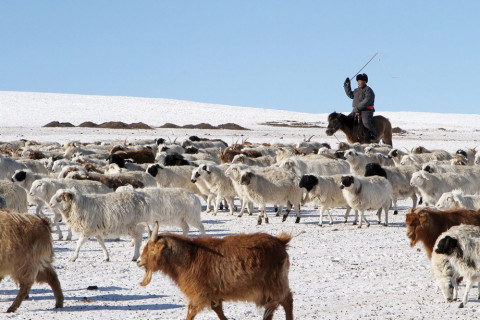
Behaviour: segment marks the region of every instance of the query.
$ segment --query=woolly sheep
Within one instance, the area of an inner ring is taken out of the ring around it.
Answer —
[[[360,220],[358,228],[361,228],[363,219],[369,228],[370,224],[364,215],[365,210],[378,210],[377,214],[379,223],[380,223],[380,209],[383,209],[385,213],[385,220],[384,225],[388,226],[388,211],[391,201],[392,187],[389,181],[383,177],[375,176],[370,177],[348,176],[342,176],[340,187],[349,206],[360,212]]]

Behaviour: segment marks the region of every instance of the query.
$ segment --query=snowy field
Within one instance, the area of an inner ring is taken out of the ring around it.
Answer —
[[[386,227],[376,224],[373,211],[366,214],[372,226],[359,229],[351,224],[352,216],[347,224],[343,223],[344,208],[333,210],[334,224],[329,226],[324,216],[324,227],[318,227],[319,213],[310,203],[303,207],[301,223],[295,224],[292,214],[284,224],[269,206],[270,224],[257,225],[256,215],[239,218],[222,211],[216,216],[202,212],[202,219],[208,235],[221,237],[242,232],[265,232],[276,235],[283,231],[295,234],[306,231],[291,241],[289,250],[291,265],[289,278],[294,297],[294,319],[478,319],[480,305],[475,287],[470,293],[470,299],[465,309],[458,309],[458,302],[446,304],[440,293],[436,293],[428,259],[422,247],[411,248],[405,234],[405,217],[412,200],[402,200],[399,215],[389,215],[390,225]],[[286,122],[290,121],[307,122],[326,127],[327,114],[310,114],[273,110],[214,105],[174,100],[8,92],[0,92],[0,142],[22,139],[65,142],[72,140],[87,142],[118,139],[130,141],[158,138],[184,139],[193,134],[203,137],[220,138],[229,143],[245,140],[252,142],[298,142],[313,135],[312,141],[329,142],[333,148],[346,137],[340,132],[334,137],[326,137],[324,128],[291,128],[267,126],[260,124],[269,121]],[[76,241],[58,241],[54,233],[55,265],[65,296],[64,308],[55,310],[52,290],[46,285],[34,284],[29,297],[14,314],[1,314],[0,319],[103,319],[184,319],[187,313],[185,297],[171,281],[159,273],[154,274],[152,282],[146,287],[139,286],[143,273],[131,259],[133,252],[128,238],[106,242],[110,255],[110,262],[102,262],[103,254],[97,240],[90,240],[82,248],[76,262],[67,261],[75,247]],[[444,149],[452,153],[461,148],[472,148],[480,145],[480,133],[477,129],[480,115],[384,112],[379,105],[377,113],[388,117],[394,126],[407,131],[404,135],[393,134],[394,147],[408,149],[420,145],[433,149]],[[215,125],[232,122],[252,130],[246,131],[166,129],[142,130],[119,130],[84,128],[40,128],[51,121],[70,122],[77,125],[85,121],[100,123],[105,121],[142,122],[155,127],[168,122],[180,125],[205,122]],[[261,319],[263,312],[250,303],[238,303],[226,302],[223,308],[228,319]],[[13,301],[18,289],[10,279],[6,278],[0,283],[0,311],[4,312]],[[196,319],[217,319],[212,311],[205,310]],[[177,228],[161,227],[161,231],[181,233]],[[273,319],[285,319],[281,307]],[[349,112],[349,105],[347,100],[343,111]],[[97,286],[99,290],[86,290],[90,286]],[[463,295],[463,283],[458,294]],[[191,235],[199,236],[195,229]]]

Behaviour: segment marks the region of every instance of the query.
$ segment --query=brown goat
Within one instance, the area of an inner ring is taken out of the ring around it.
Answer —
[[[221,163],[230,163],[232,162],[234,157],[239,154],[243,154],[251,158],[257,158],[262,156],[264,155],[260,152],[255,150],[246,149],[248,150],[237,150],[231,148],[231,147],[227,147],[219,156]]]
[[[432,208],[424,207],[420,207],[411,211],[406,216],[406,234],[410,241],[410,245],[413,247],[419,241],[423,242],[425,250],[430,260],[435,242],[439,235],[453,226],[462,224],[475,225],[480,225],[480,212],[478,211],[462,209],[452,209],[441,211]]]
[[[142,148],[144,149],[134,150],[120,150],[110,153],[112,154],[116,154],[120,156],[121,158],[126,159],[132,159],[135,163],[139,164],[148,163],[154,163],[155,161],[155,156],[151,148]]]
[[[252,301],[259,307],[265,307],[264,319],[271,320],[276,309],[281,304],[286,314],[286,320],[293,320],[293,297],[289,288],[288,273],[290,263],[286,248],[292,237],[284,233],[276,237],[263,233],[231,235],[223,238],[201,237],[194,239],[172,234],[158,234],[158,223],[156,223],[153,232],[148,229],[150,238],[136,264],[140,267],[145,267],[145,274],[141,285],[145,286],[150,283],[153,271],[161,271],[172,279],[189,300],[187,320],[191,320],[206,307],[210,307],[221,320],[228,319],[224,316],[222,305],[223,301]]]
[[[8,274],[20,287],[19,292],[12,304],[6,312],[13,312],[17,309],[28,294],[32,286],[35,282],[48,283],[52,289],[56,300],[55,308],[62,308],[64,299],[60,283],[56,273],[52,265],[54,253],[52,243],[51,231],[49,222],[34,215],[14,213],[9,211],[1,210],[0,215],[0,281]]]

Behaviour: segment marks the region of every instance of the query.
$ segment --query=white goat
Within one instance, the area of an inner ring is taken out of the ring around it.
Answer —
[[[224,197],[227,202],[230,208],[230,214],[234,215],[232,214],[235,208],[234,203],[234,199],[237,194],[231,180],[224,174],[230,164],[225,164],[221,165],[203,165],[194,170],[191,177],[191,182],[195,183],[199,180],[203,180],[211,193],[216,195],[216,199],[215,204],[213,215],[217,214],[220,202]]]
[[[463,298],[459,308],[463,308],[467,304],[469,292],[474,282],[480,282],[480,271],[478,267],[480,264],[480,227],[476,226],[462,224],[462,225],[452,227],[437,238],[437,242],[434,251],[438,254],[443,254],[447,256],[451,264],[458,274],[466,280],[466,286]],[[480,286],[479,288],[479,297],[480,295]]]
[[[306,199],[313,201],[319,206],[321,207],[319,222],[319,226],[323,226],[323,215],[326,210],[331,224],[333,224],[333,220],[329,209],[335,207],[346,206],[347,210],[345,214],[345,223],[351,210],[351,209],[344,197],[342,191],[339,187],[342,175],[325,176],[311,175],[303,175],[299,183],[299,188],[305,188],[307,192]]]
[[[460,189],[468,193],[475,193],[476,191],[474,185],[470,179],[462,175],[450,172],[438,174],[432,174],[422,170],[413,174],[411,179],[410,184],[418,189],[425,203],[432,205],[436,204],[442,194],[455,189]]]
[[[420,166],[424,163],[429,161],[436,160],[440,161],[453,159],[452,158],[452,156],[447,152],[443,150],[435,150],[435,151],[428,153],[414,154],[410,154],[403,156],[400,162],[401,165],[413,165]]]
[[[473,195],[466,195],[462,190],[456,189],[454,191],[448,192],[443,193],[439,200],[437,202],[435,206],[439,209],[448,209],[463,208],[472,210],[476,210],[480,209],[480,195],[477,194]]]
[[[250,200],[247,192],[245,188],[241,183],[241,170],[247,169],[249,167],[245,165],[236,164],[232,164],[225,172],[225,176],[231,179],[234,188],[238,195],[241,200],[241,207],[239,213],[239,217],[243,216],[244,210],[247,205],[248,214],[251,215],[253,214],[253,204]]]
[[[363,214],[367,210],[378,210],[377,215],[379,224],[381,221],[380,216],[382,207],[385,213],[385,220],[384,225],[388,227],[388,211],[391,203],[392,187],[389,181],[383,177],[377,176],[368,177],[350,176],[342,176],[340,187],[349,206],[360,212],[360,220],[358,228],[361,228],[363,219],[369,228],[370,224]]]
[[[300,207],[303,195],[303,191],[299,186],[299,178],[295,173],[280,169],[263,172],[257,172],[250,169],[241,170],[241,176],[240,181],[241,185],[245,186],[245,190],[250,200],[258,204],[260,213],[258,220],[258,224],[262,224],[262,214],[265,219],[265,222],[268,223],[268,218],[265,211],[267,203],[278,205],[278,213],[282,212],[283,205],[287,205],[287,210],[283,217],[283,221],[285,221],[290,211],[292,204],[295,208],[297,217],[295,223],[300,223]]]
[[[271,156],[263,156],[256,158],[250,158],[243,154],[237,154],[239,155],[235,155],[232,161],[232,164],[243,164],[251,166],[255,166],[266,167],[271,165],[275,163],[275,158]]]
[[[97,195],[84,195],[75,189],[59,189],[52,197],[49,203],[51,208],[60,211],[66,222],[79,237],[75,251],[69,261],[75,261],[78,257],[81,246],[91,237],[95,237],[104,251],[104,261],[109,261],[109,255],[103,240],[104,237],[129,235],[133,240],[134,244],[134,253],[132,261],[136,261],[140,254],[140,249],[144,227],[138,224],[150,220],[148,204],[144,196],[136,192],[128,192],[112,193]]]
[[[27,193],[22,187],[9,181],[0,181],[0,196],[4,198],[6,202],[6,209],[10,209],[16,212],[21,213],[27,213],[28,211]]]
[[[103,184],[99,182],[88,180],[55,179],[45,178],[43,179],[35,180],[32,184],[29,193],[30,196],[43,200],[46,205],[58,189],[74,188],[83,193],[93,193],[102,194],[112,192],[114,191]],[[57,210],[52,210],[54,214],[54,224],[57,230],[59,240],[63,239],[63,235],[61,231],[58,223],[61,219],[61,213]],[[71,229],[68,228],[67,240],[71,240],[72,236]]]
[[[145,196],[147,202],[151,217],[149,221],[152,226],[156,220],[161,225],[171,225],[178,226],[182,229],[184,237],[188,235],[189,225],[197,228],[202,235],[205,235],[205,230],[200,218],[201,208],[201,204],[199,199],[194,193],[184,189],[178,188],[153,188],[135,189],[131,186],[127,187],[121,187],[115,192],[137,192]]]

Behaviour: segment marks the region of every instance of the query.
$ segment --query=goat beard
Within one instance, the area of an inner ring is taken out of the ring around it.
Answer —
[[[151,282],[153,271],[149,270],[145,270],[144,278],[143,279],[141,283],[140,284],[141,286],[145,286],[149,284]]]

